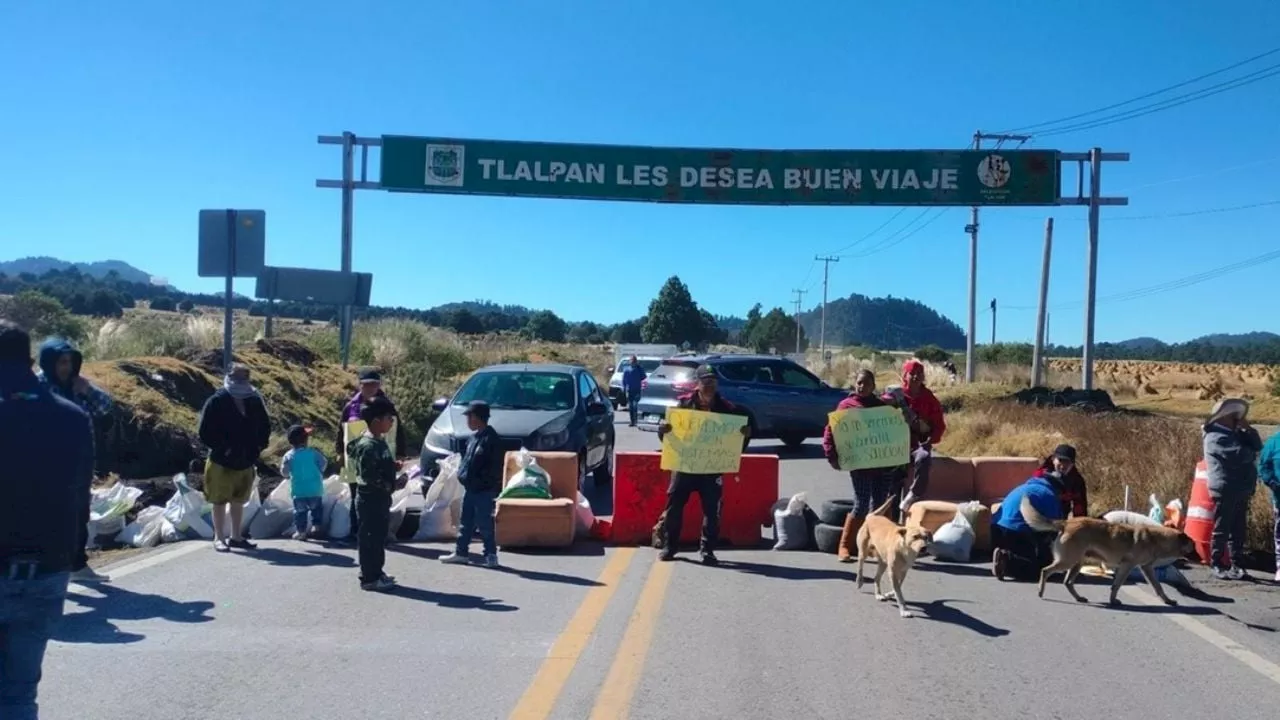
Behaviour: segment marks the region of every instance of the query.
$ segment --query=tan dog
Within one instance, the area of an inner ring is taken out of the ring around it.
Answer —
[[[1118,606],[1118,592],[1136,566],[1165,605],[1173,606],[1178,604],[1166,595],[1154,572],[1154,563],[1184,557],[1195,551],[1194,542],[1183,532],[1163,526],[1113,523],[1091,517],[1076,517],[1066,520],[1048,520],[1031,505],[1029,498],[1023,496],[1020,507],[1023,517],[1033,529],[1059,533],[1053,542],[1054,562],[1041,571],[1038,594],[1043,597],[1047,578],[1056,573],[1065,571],[1064,586],[1077,602],[1089,602],[1074,589],[1074,583],[1080,573],[1082,561],[1087,557],[1101,560],[1115,569],[1109,603]]]
[[[868,517],[857,533],[858,571],[857,589],[861,589],[864,582],[864,565],[869,553],[874,552],[877,559],[877,570],[874,578],[875,596],[878,601],[896,600],[901,618],[912,618],[914,613],[906,609],[902,593],[902,585],[908,571],[918,555],[926,549],[931,539],[930,533],[921,527],[901,527],[884,515],[897,497],[892,497]],[[881,580],[887,569],[890,574],[892,590],[889,594],[882,593]]]

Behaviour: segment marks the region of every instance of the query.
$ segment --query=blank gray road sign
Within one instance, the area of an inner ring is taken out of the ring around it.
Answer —
[[[372,277],[371,273],[344,273],[340,271],[276,267],[267,266],[259,273],[255,290],[255,296],[262,299],[357,307],[368,307],[370,300]]]
[[[227,210],[200,210],[199,218],[198,276],[203,277],[256,277],[265,265],[265,210],[235,210],[235,267],[228,273],[231,254],[229,229],[227,219]]]

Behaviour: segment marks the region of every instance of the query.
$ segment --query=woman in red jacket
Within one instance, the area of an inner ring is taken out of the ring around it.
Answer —
[[[1063,517],[1088,517],[1088,505],[1086,484],[1076,464],[1076,448],[1067,444],[1060,444],[1054,450],[1042,463],[1040,468],[1033,475],[1037,477],[1043,477],[1050,472],[1057,472],[1063,485],[1059,495],[1062,506]]]
[[[903,394],[910,411],[909,421],[911,425],[911,456],[910,475],[907,492],[900,505],[901,512],[905,514],[913,502],[926,496],[930,472],[933,446],[941,442],[946,427],[942,406],[934,394],[925,385],[925,367],[918,359],[908,359],[902,367]]]
[[[838,560],[843,563],[852,561],[856,536],[867,515],[886,501],[899,487],[900,468],[873,468],[850,471],[853,490],[853,507],[845,522],[838,550]],[[854,392],[838,402],[836,410],[882,407],[891,404],[876,394],[874,372],[864,369],[856,375]],[[840,469],[832,430],[829,424],[824,430],[823,441],[824,454],[833,469]]]

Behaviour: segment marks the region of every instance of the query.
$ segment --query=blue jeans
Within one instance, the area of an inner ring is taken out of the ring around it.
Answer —
[[[639,392],[628,392],[627,397],[629,417],[629,421],[630,425],[635,426],[638,421],[638,407],[637,405],[641,397]]]
[[[63,572],[40,576],[30,579],[16,579],[0,574],[0,718],[7,720],[34,720],[38,717],[37,690],[42,674],[41,670],[47,644],[57,623],[61,619],[70,573]]]
[[[301,533],[305,533],[310,526],[321,527],[323,520],[323,498],[319,497],[311,498],[293,498],[293,511],[295,529]],[[308,524],[308,515],[312,521]]]
[[[484,555],[489,556],[497,554],[494,519],[494,513],[496,502],[496,492],[475,492],[468,490],[464,495],[462,502],[459,533],[456,548],[457,555],[464,556],[469,555],[469,546],[474,533],[478,530],[482,538]]]

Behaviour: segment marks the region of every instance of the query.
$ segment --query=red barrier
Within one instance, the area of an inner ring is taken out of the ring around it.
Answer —
[[[614,511],[612,522],[612,542],[625,545],[650,545],[653,527],[665,506],[670,473],[660,469],[661,452],[617,452],[615,456]],[[737,474],[724,474],[721,516],[721,541],[740,546],[753,546],[760,542],[762,526],[771,521],[771,509],[779,494],[779,460],[778,455],[744,454]],[[702,512],[699,496],[695,493],[686,504],[681,542],[694,543],[701,536]]]

